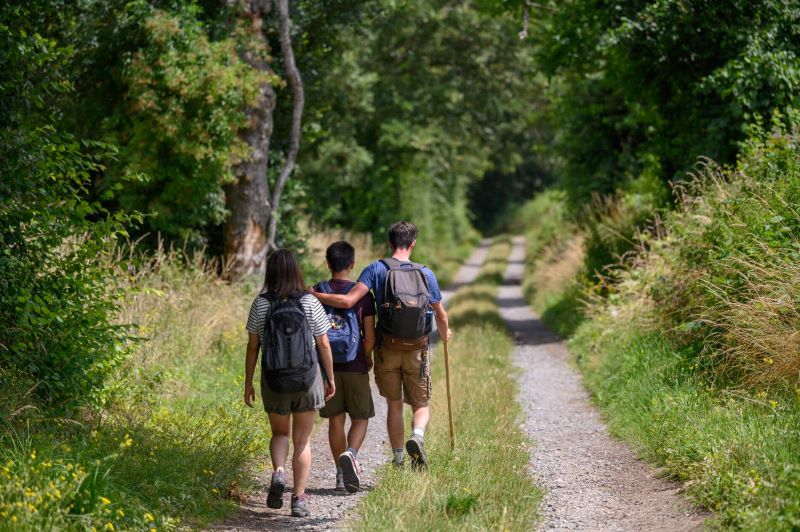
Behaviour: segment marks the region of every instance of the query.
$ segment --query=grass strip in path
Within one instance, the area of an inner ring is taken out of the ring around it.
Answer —
[[[360,520],[352,524],[356,530],[393,529],[421,530],[530,529],[542,494],[528,474],[529,442],[519,429],[520,410],[516,400],[516,386],[511,359],[514,345],[500,317],[496,301],[497,286],[502,280],[510,247],[509,238],[498,238],[492,246],[480,274],[474,283],[458,290],[449,303],[451,326],[455,332],[449,348],[457,445],[451,454],[449,443],[443,353],[439,345],[433,361],[432,423],[425,437],[430,466],[427,472],[387,469],[379,486],[364,499],[359,508]]]

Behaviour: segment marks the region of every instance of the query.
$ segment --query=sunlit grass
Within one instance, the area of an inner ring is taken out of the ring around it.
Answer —
[[[514,346],[499,315],[495,299],[496,285],[502,278],[510,246],[508,238],[501,238],[492,247],[476,284],[464,287],[455,294],[448,307],[455,335],[449,346],[457,449],[450,451],[442,346],[437,347],[433,367],[432,422],[425,439],[431,467],[425,472],[387,468],[378,487],[365,498],[359,509],[360,517],[353,525],[358,530],[529,530],[533,525],[541,493],[528,474],[529,442],[519,429],[520,410],[516,400],[516,388],[510,356]]]
[[[249,487],[257,457],[265,457],[269,431],[263,410],[246,408],[241,401],[243,356],[246,337],[243,326],[257,284],[229,285],[218,280],[212,268],[203,262],[188,262],[176,253],[160,253],[143,260],[130,280],[132,291],[128,300],[122,302],[121,320],[135,323],[140,342],[109,388],[109,399],[103,411],[87,411],[75,419],[50,419],[25,402],[25,387],[15,391],[16,399],[2,406],[4,415],[0,443],[0,529],[26,530],[59,529],[167,529],[188,525],[199,526],[234,510],[239,493]]]

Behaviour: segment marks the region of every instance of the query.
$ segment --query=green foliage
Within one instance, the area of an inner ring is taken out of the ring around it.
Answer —
[[[138,182],[125,186],[117,197],[118,206],[125,211],[141,211],[148,214],[147,228],[174,240],[204,243],[211,227],[222,225],[226,216],[223,185],[233,180],[232,166],[248,156],[248,147],[236,135],[247,125],[246,109],[256,101],[261,82],[277,83],[277,77],[260,73],[240,58],[240,50],[246,50],[253,60],[269,61],[268,51],[260,40],[236,23],[232,23],[225,35],[215,40],[208,35],[215,26],[201,21],[201,13],[193,2],[155,7],[148,2],[88,2],[75,31],[79,45],[77,66],[81,100],[77,103],[75,122],[83,122],[85,113],[97,118],[87,132],[119,146],[119,156],[99,183],[100,188],[119,182],[133,173],[144,176]]]
[[[111,145],[80,140],[58,128],[58,101],[73,90],[65,71],[73,51],[52,37],[39,33],[46,25],[38,19],[54,15],[55,6],[33,3],[21,7],[12,3],[0,7],[0,68],[5,73],[0,88],[0,157],[4,165],[0,191],[0,363],[3,376],[28,381],[43,404],[61,409],[100,400],[105,380],[125,355],[126,331],[114,323],[115,301],[122,293],[112,275],[108,256],[128,217],[107,212],[99,202],[88,199],[92,178],[116,152]],[[108,200],[119,187],[109,187],[102,196]]]
[[[671,0],[665,1],[600,3],[589,1],[551,3],[552,10],[536,10],[536,17],[544,23],[535,25],[534,37],[540,45],[540,64],[553,79],[551,86],[553,122],[557,128],[557,150],[564,160],[563,176],[574,212],[590,201],[593,193],[612,194],[640,175],[650,173],[665,181],[684,177],[700,154],[726,164],[734,161],[739,141],[745,138],[745,126],[757,116],[769,116],[775,108],[785,110],[796,107],[800,86],[797,36],[800,10],[796,4],[773,0],[721,2]]]
[[[511,173],[530,151],[531,101],[538,96],[537,86],[529,82],[534,72],[531,48],[517,39],[515,22],[508,16],[486,17],[466,3],[416,1],[403,3],[385,2],[364,12],[365,23],[342,27],[335,41],[348,45],[344,54],[337,47],[300,53],[303,71],[314,73],[317,68],[327,68],[331,75],[312,79],[308,86],[310,104],[305,125],[307,145],[300,163],[310,211],[314,221],[372,233],[383,241],[387,225],[400,218],[412,219],[421,229],[419,252],[435,268],[446,253],[468,240],[472,234],[467,194],[470,184],[481,179],[488,169]]]
[[[547,265],[535,260],[526,279],[533,284],[534,302],[549,324],[573,334],[570,346],[589,386],[607,416],[612,432],[633,443],[638,453],[664,467],[665,472],[684,482],[688,493],[696,502],[713,510],[718,525],[747,530],[794,530],[800,522],[800,476],[797,469],[800,390],[797,329],[800,325],[800,269],[797,265],[800,242],[800,220],[796,207],[800,193],[800,154],[797,131],[780,125],[797,119],[777,116],[770,128],[753,126],[736,167],[721,168],[708,161],[698,169],[697,177],[679,190],[679,209],[665,213],[652,231],[640,234],[636,252],[616,272],[601,298],[594,289],[582,292],[582,301],[569,303],[575,284],[543,283],[537,272]],[[529,205],[528,213],[557,212],[552,194]],[[568,239],[570,230],[553,240],[550,226],[543,224],[540,236],[528,238],[533,244]],[[589,317],[575,329],[569,324],[577,309]]]

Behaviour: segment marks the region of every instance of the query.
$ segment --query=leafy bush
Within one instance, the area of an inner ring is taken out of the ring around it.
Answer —
[[[663,182],[684,179],[699,155],[708,156],[726,165],[735,162],[739,142],[746,138],[746,125],[757,116],[769,116],[775,108],[785,112],[797,107],[800,90],[800,50],[796,36],[800,13],[795,4],[774,0],[741,0],[717,2],[675,0],[601,3],[590,0],[550,3],[550,10],[538,10],[533,35],[539,44],[539,65],[554,80],[549,89],[551,122],[556,129],[557,152],[563,159],[563,178],[572,211],[578,215],[594,194],[612,195],[646,173]]]
[[[178,241],[203,242],[209,227],[221,225],[227,216],[222,186],[233,181],[232,166],[248,156],[248,147],[236,134],[249,123],[245,111],[257,99],[262,81],[278,82],[277,76],[267,76],[251,67],[239,57],[239,49],[247,49],[254,59],[269,60],[267,48],[243,28],[234,25],[229,34],[215,40],[209,36],[215,26],[202,22],[200,9],[192,1],[160,9],[145,1],[91,3],[78,20],[85,35],[74,36],[79,43],[78,74],[94,81],[93,87],[82,79],[82,101],[76,103],[79,110],[93,106],[99,108],[87,110],[90,116],[100,114],[89,132],[119,147],[117,159],[103,175],[102,184],[116,183],[132,174],[143,174],[144,178],[120,191],[117,205],[127,211],[141,211],[150,214],[146,220],[147,228]]]
[[[128,217],[106,211],[99,202],[88,199],[92,175],[104,168],[104,163],[116,152],[110,145],[80,140],[59,130],[56,122],[59,115],[55,102],[73,89],[63,71],[72,50],[38,33],[39,19],[50,13],[49,6],[29,2],[24,8],[12,3],[0,6],[0,67],[5,75],[0,87],[0,157],[4,165],[0,189],[0,367],[0,376],[28,380],[41,404],[60,409],[101,400],[105,381],[126,354],[126,330],[113,322],[116,309],[115,301],[121,294],[107,258]],[[102,197],[109,199],[117,187],[108,189]]]
[[[695,181],[682,188],[680,210],[665,216],[663,236],[652,243],[635,263],[639,282],[629,285],[653,298],[655,312],[665,316],[679,342],[699,346],[701,367],[723,376],[755,386],[779,385],[793,387],[800,385],[800,360],[796,357],[800,344],[796,332],[800,326],[797,304],[800,299],[800,276],[796,265],[800,252],[800,216],[796,208],[800,195],[800,152],[797,134],[778,127],[768,134],[755,127],[736,169],[724,170],[711,163],[703,164]]]

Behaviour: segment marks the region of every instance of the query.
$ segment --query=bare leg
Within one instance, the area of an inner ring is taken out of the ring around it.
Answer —
[[[426,429],[430,419],[430,406],[425,406],[423,407],[412,407],[413,414],[412,419],[412,428],[420,428],[424,430]]]
[[[402,448],[404,444],[403,435],[404,431],[403,408],[403,400],[396,400],[392,401],[387,399],[388,410],[387,415],[387,430],[389,437],[390,443],[393,449]]]
[[[291,416],[274,414],[268,414],[272,435],[270,442],[270,456],[274,470],[285,467],[288,455]]]
[[[347,438],[347,446],[355,450],[359,450],[366,436],[369,419],[351,419],[351,426]]]
[[[305,491],[311,465],[311,454],[310,439],[314,424],[318,414],[316,410],[305,412],[293,414],[293,425],[292,432],[293,450],[292,465],[294,477],[294,483],[293,494],[297,496],[302,495]]]
[[[333,457],[335,463],[337,463],[338,457],[347,449],[347,440],[345,434],[345,429],[346,413],[341,414],[329,418],[328,433],[330,447]]]

